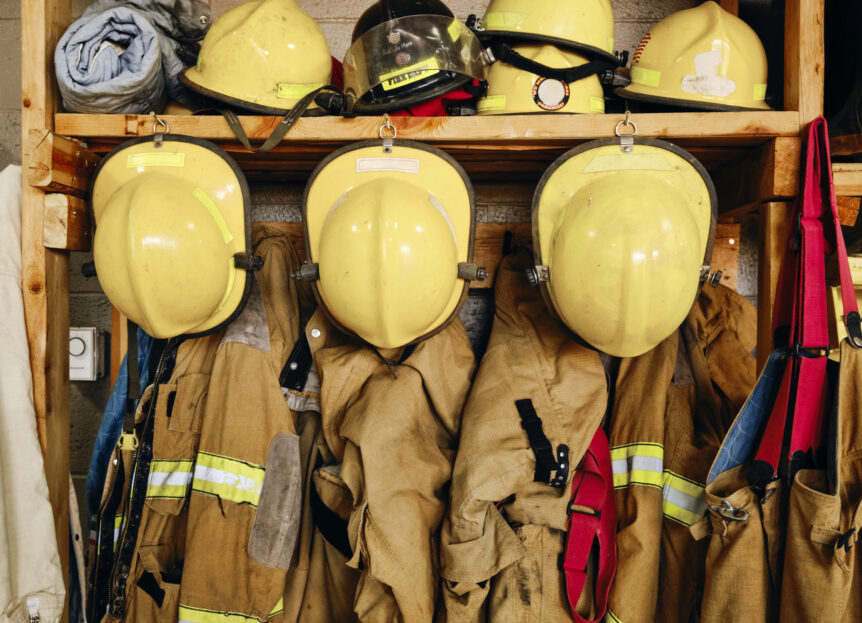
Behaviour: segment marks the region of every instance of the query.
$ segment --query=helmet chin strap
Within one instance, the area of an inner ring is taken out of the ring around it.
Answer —
[[[282,119],[262,145],[256,148],[252,146],[246,133],[237,115],[233,111],[225,109],[218,110],[225,119],[232,131],[243,146],[253,153],[261,153],[269,151],[278,145],[299,119],[314,102],[332,114],[339,114],[347,116],[345,95],[339,88],[329,85],[319,88],[305,95]]]

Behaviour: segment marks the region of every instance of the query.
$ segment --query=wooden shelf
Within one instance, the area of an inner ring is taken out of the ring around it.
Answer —
[[[862,163],[833,163],[833,181],[837,196],[852,196],[857,197],[862,196]]]
[[[437,145],[457,158],[474,179],[481,181],[497,178],[502,173],[515,176],[518,181],[535,181],[550,162],[566,150],[584,141],[611,136],[622,115],[521,115],[517,116],[437,118],[393,117],[391,121],[398,131],[398,138],[418,140]],[[252,181],[300,181],[306,177],[316,164],[336,147],[353,141],[376,138],[383,121],[381,117],[359,117],[350,119],[327,117],[301,119],[276,148],[267,154],[251,154],[241,146],[223,118],[218,115],[201,116],[163,116],[172,132],[211,140],[231,152]],[[692,152],[709,170],[737,159],[774,138],[798,136],[800,127],[798,112],[758,111],[759,112],[644,114],[632,115],[640,136],[667,138]],[[153,119],[146,115],[99,115],[60,113],[55,116],[55,134],[85,140],[90,151],[102,154],[128,138],[152,135]],[[250,139],[258,143],[266,138],[280,121],[278,116],[244,116],[240,119]]]

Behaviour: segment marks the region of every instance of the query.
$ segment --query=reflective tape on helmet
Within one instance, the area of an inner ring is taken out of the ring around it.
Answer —
[[[609,610],[608,610],[607,614],[604,620],[605,622],[606,623],[623,623],[621,619],[617,617],[614,613]]]
[[[283,612],[283,598],[280,598],[276,605],[270,612],[265,619],[240,613],[225,611],[219,611],[181,605],[179,607],[179,623],[245,623],[251,621],[263,621]]]
[[[704,495],[705,487],[691,480],[667,470],[665,474],[665,483],[663,489],[663,511],[665,516],[686,526],[690,526],[703,518],[707,505]]]
[[[664,483],[663,468],[663,448],[662,444],[646,443],[629,444],[612,448],[611,453],[612,467],[614,475],[614,488],[622,488],[632,484],[651,486],[662,488]]]
[[[151,463],[147,482],[146,497],[152,499],[163,499],[167,498],[180,499],[185,498],[188,493],[188,488],[192,481],[194,465],[194,460],[154,460]]]
[[[631,484],[655,487],[662,489],[663,507],[663,514],[670,519],[686,526],[690,526],[700,520],[706,511],[706,502],[704,496],[705,486],[669,470],[663,468],[663,448],[661,444],[649,443],[620,445],[611,449],[612,468],[614,473],[614,489],[622,489]]]
[[[246,462],[204,452],[198,452],[192,485],[192,490],[204,494],[213,495],[225,500],[257,506],[264,478],[265,471],[263,467]]]

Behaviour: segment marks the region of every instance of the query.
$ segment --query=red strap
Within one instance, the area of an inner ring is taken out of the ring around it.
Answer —
[[[606,613],[608,597],[616,570],[617,557],[616,544],[616,506],[613,490],[613,478],[608,440],[602,428],[598,428],[573,479],[569,522],[563,566],[565,574],[568,598],[572,615],[576,623],[591,623],[602,620]],[[595,585],[596,619],[585,619],[577,613],[576,606],[586,581],[586,571],[589,558],[594,542],[598,544],[598,571]]]
[[[845,324],[852,344],[862,347],[862,331],[839,218],[832,179],[826,122],[821,116],[809,125],[804,159],[800,171],[803,181],[803,189],[795,204],[795,218],[780,272],[773,321],[773,335],[776,348],[791,348],[791,354],[749,475],[751,484],[762,486],[779,475],[782,448],[786,445],[790,478],[802,466],[811,466],[822,442],[828,398],[828,384],[826,376],[826,354],[829,344],[826,294],[825,260],[834,248],[838,256]]]

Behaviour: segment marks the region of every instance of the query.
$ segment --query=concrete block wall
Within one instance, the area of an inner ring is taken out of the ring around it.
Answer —
[[[0,169],[11,163],[20,163],[20,0],[0,0],[0,79],[4,87],[0,93]],[[111,388],[107,378],[93,383],[76,382],[70,383],[71,467],[82,513],[85,509],[84,482],[93,441]],[[616,19],[616,50],[634,49],[645,32],[655,23],[670,13],[698,4],[700,0],[612,0]],[[359,16],[375,0],[299,0],[300,6],[317,20],[326,35],[333,55],[341,60],[349,46],[353,25]],[[110,330],[110,305],[95,279],[85,280],[80,273],[81,264],[92,259],[89,254],[73,253],[70,271],[70,319],[72,326],[93,326]],[[531,189],[507,187],[504,191],[492,186],[480,186],[477,190],[478,219],[485,221],[528,220]],[[295,185],[266,185],[253,188],[254,216],[255,220],[298,220],[301,188]],[[748,219],[743,225],[740,254],[738,290],[753,302],[756,295],[756,219]],[[461,314],[477,346],[484,342],[490,329],[488,321],[491,307],[487,295],[471,297]],[[488,0],[445,0],[457,17],[463,20],[471,13],[482,14]],[[215,18],[241,0],[211,0],[211,4]],[[72,16],[79,16],[91,0],[72,0]]]

